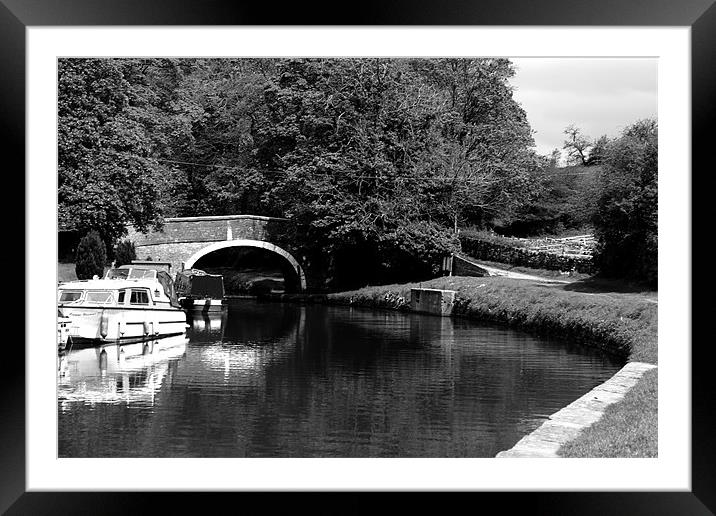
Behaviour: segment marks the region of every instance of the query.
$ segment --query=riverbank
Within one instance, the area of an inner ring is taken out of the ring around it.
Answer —
[[[401,310],[409,310],[410,289],[418,287],[453,290],[457,292],[453,315],[477,319],[489,323],[504,324],[545,336],[556,336],[619,356],[629,361],[657,363],[657,305],[635,294],[613,292],[600,295],[576,290],[574,284],[545,284],[532,281],[495,277],[443,277],[420,283],[401,284],[367,287],[355,291],[327,294],[326,303]]]
[[[620,357],[627,362],[641,362],[657,364],[657,307],[652,294],[614,291],[596,293],[587,288],[580,290],[580,282],[565,284],[551,284],[497,277],[443,277],[420,283],[377,286],[347,292],[327,294],[326,303],[408,311],[410,302],[410,289],[418,287],[453,290],[457,292],[453,315],[498,324],[503,324],[542,335],[561,338],[574,343],[597,348]],[[625,398],[606,409],[602,418],[557,453],[561,456],[592,457],[620,456],[655,457],[658,449],[657,432],[658,425],[656,395],[657,374],[646,374]]]

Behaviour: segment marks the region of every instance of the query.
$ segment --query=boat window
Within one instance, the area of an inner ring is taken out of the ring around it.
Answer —
[[[133,290],[131,291],[130,304],[142,304],[149,305],[149,298],[147,290]]]
[[[59,302],[62,303],[72,303],[77,302],[81,299],[82,295],[82,291],[68,291],[66,290],[61,292]]]
[[[128,277],[130,279],[156,279],[156,271],[147,269],[139,269],[131,268]]]
[[[126,279],[129,273],[129,269],[118,269],[114,268],[107,271],[106,279]]]
[[[113,297],[111,291],[88,291],[86,297],[86,302],[90,303],[107,304],[113,302]]]
[[[123,304],[125,300],[125,295],[126,291],[124,290],[120,290],[118,296],[118,302],[119,304]]]

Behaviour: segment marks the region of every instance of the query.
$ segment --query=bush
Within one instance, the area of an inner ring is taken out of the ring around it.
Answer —
[[[107,254],[106,247],[98,232],[94,231],[89,231],[80,241],[77,248],[75,263],[75,272],[79,280],[90,279],[95,275],[102,277],[104,273],[104,269],[107,259]]]
[[[606,150],[604,173],[601,178],[601,194],[598,201],[598,209],[594,218],[595,232],[598,240],[595,252],[595,261],[604,275],[646,281],[656,287],[658,278],[658,128],[656,120],[648,119],[638,122],[627,128],[621,137],[610,143]]]
[[[115,248],[115,266],[118,267],[122,265],[131,264],[136,258],[136,251],[134,243],[128,240],[123,241],[118,243]]]

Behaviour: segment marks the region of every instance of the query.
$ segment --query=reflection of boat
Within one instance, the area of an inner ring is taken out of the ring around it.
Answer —
[[[209,313],[220,312],[225,308],[224,297],[225,293],[222,275],[211,274],[199,269],[187,269],[177,273],[175,283],[178,299],[181,306],[192,313]]]
[[[147,401],[153,402],[154,395],[161,385],[164,377],[170,369],[170,361],[185,355],[188,337],[180,335],[157,340],[127,344],[109,344],[90,348],[59,353],[58,388],[58,399],[63,402],[80,401],[87,403],[105,403]]]
[[[58,287],[58,309],[62,316],[71,318],[71,322],[68,340],[74,348],[114,342],[134,342],[184,334],[187,327],[185,314],[179,307],[171,278],[167,272],[136,265],[126,265],[116,269],[110,269],[104,278],[64,283]]]
[[[236,385],[246,385],[255,383],[259,378],[263,376],[268,365],[279,356],[287,352],[287,349],[278,348],[274,346],[248,345],[239,346],[235,345],[223,345],[215,344],[209,346],[201,347],[198,351],[201,363],[210,370],[219,371],[223,370],[225,380],[233,378],[232,383]]]
[[[58,346],[63,347],[67,342],[70,332],[71,318],[63,316],[58,308],[57,322],[58,336]]]
[[[191,338],[193,342],[215,342],[223,340],[224,330],[228,314],[227,309],[220,312],[208,313],[192,313],[190,316],[190,328],[187,333]]]
[[[60,377],[68,374],[85,376],[100,375],[144,367],[148,364],[171,357],[180,356],[186,351],[186,345],[189,339],[184,334],[155,340],[149,340],[132,343],[111,343],[83,349],[60,352]]]

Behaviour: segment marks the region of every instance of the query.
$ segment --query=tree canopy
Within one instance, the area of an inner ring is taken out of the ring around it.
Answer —
[[[138,63],[133,60],[79,59],[61,59],[59,63],[58,126],[58,198],[60,227],[84,233],[95,229],[105,241],[113,241],[124,232],[126,224],[133,224],[141,230],[160,224],[162,211],[158,202],[160,179],[164,171],[162,165],[156,161],[156,135],[163,132],[161,125],[163,119],[155,105],[153,92],[138,81],[132,82]]]

